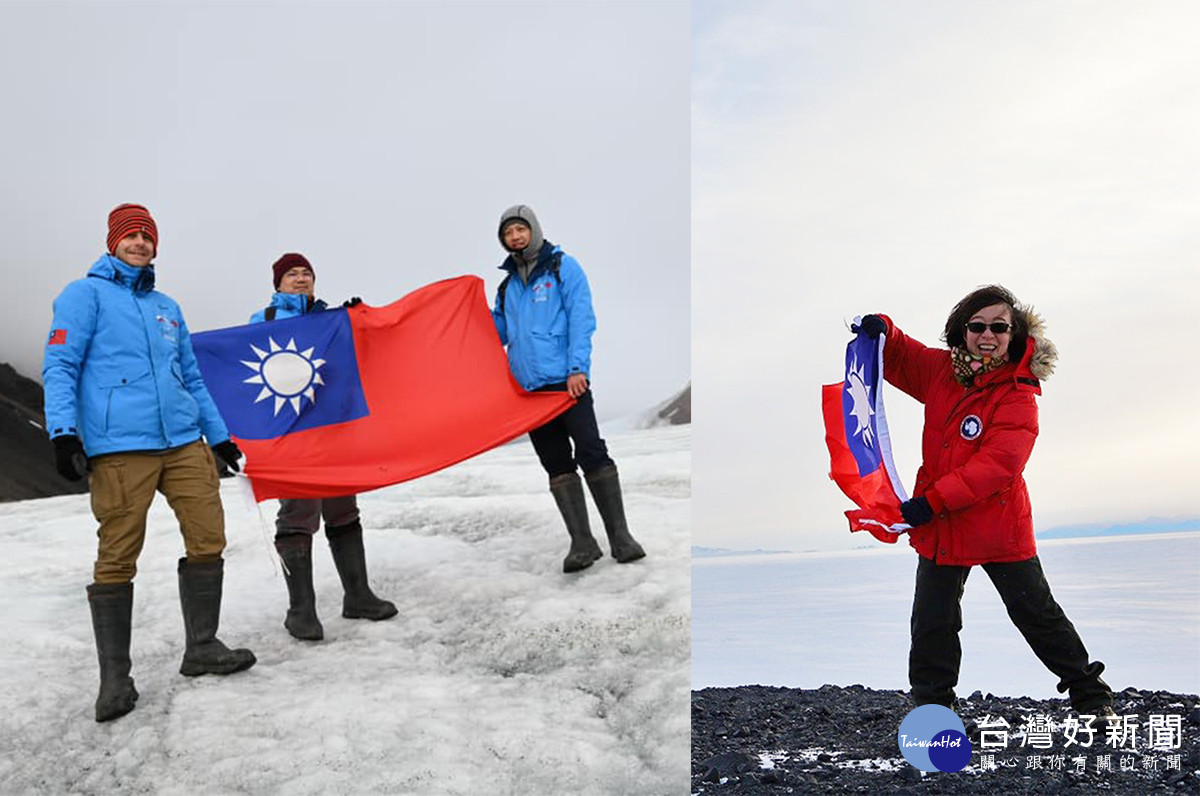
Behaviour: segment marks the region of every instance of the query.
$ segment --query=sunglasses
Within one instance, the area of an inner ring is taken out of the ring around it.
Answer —
[[[975,334],[981,334],[986,330],[990,329],[993,334],[998,335],[1008,333],[1011,328],[1011,324],[1006,322],[993,322],[989,324],[981,322],[968,322],[965,326],[968,331]]]

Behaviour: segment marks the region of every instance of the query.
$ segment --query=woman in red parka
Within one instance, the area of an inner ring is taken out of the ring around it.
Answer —
[[[1080,713],[1111,717],[1112,691],[1100,677],[1104,664],[1090,661],[1079,635],[1053,597],[1036,554],[1030,502],[1023,474],[1038,433],[1036,396],[1040,394],[1040,381],[1051,374],[1058,353],[1042,333],[1041,319],[1001,286],[986,286],[964,297],[949,314],[942,337],[950,349],[930,348],[905,335],[885,315],[864,316],[860,329],[872,337],[885,333],[884,378],[925,405],[922,460],[911,499],[901,506],[905,521],[911,525],[910,543],[919,554],[911,627],[909,675],[914,702],[953,706],[960,665],[961,596],[972,565],[981,565],[997,589],[1011,619],[1041,661],[1059,677],[1058,691],[1069,693],[1072,706]]]

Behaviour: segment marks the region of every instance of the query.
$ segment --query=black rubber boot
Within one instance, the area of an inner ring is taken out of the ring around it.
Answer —
[[[398,614],[397,608],[392,602],[379,598],[370,588],[367,575],[361,523],[357,520],[344,526],[325,527],[335,565],[344,589],[343,617],[354,619],[386,620]]]
[[[629,532],[625,515],[617,468],[613,465],[608,465],[590,473],[586,477],[589,489],[603,521],[613,557],[620,563],[628,563],[645,557],[645,551]]]
[[[248,649],[230,649],[216,637],[219,621],[223,579],[223,560],[199,563],[182,558],[178,564],[178,577],[180,597],[185,629],[186,645],[180,671],[184,676],[197,676],[207,674],[226,675],[247,669],[254,665],[256,658]]]
[[[573,472],[553,477],[550,481],[550,489],[565,523],[571,540],[569,552],[563,561],[563,572],[568,573],[586,569],[603,556],[603,552],[591,532],[582,484],[578,475]]]
[[[275,546],[284,566],[284,575],[289,595],[289,605],[284,624],[289,633],[297,639],[315,641],[323,639],[323,629],[315,609],[315,596],[312,574],[312,536],[302,533],[276,537]]]
[[[139,696],[130,673],[131,667],[130,650],[133,583],[115,584],[93,584],[87,588],[100,669],[100,689],[95,705],[95,721],[103,722],[118,718],[132,711]]]

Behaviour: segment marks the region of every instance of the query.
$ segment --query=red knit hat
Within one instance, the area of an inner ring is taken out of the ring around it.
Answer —
[[[117,243],[125,237],[139,231],[144,232],[153,242],[156,256],[159,238],[156,225],[148,210],[142,205],[126,203],[118,206],[111,211],[108,217],[108,228],[107,245],[109,253],[115,255]]]
[[[303,255],[296,253],[287,253],[282,256],[274,263],[272,267],[274,278],[274,288],[278,290],[283,275],[293,268],[300,267],[307,268],[313,275],[315,280],[315,271],[309,262]]]

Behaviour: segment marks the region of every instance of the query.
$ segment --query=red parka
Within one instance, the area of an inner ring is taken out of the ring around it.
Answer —
[[[1036,554],[1030,500],[1022,474],[1038,435],[1037,397],[1041,392],[1038,374],[1044,379],[1052,370],[1056,353],[1051,343],[1035,339],[1041,328],[1040,318],[1026,311],[1031,336],[1020,363],[1009,363],[976,378],[973,387],[965,387],[956,379],[949,350],[929,348],[904,334],[884,315],[888,328],[884,353],[884,373],[886,380],[925,405],[921,464],[912,495],[925,497],[935,513],[932,521],[909,531],[909,542],[921,556],[935,560],[940,564],[961,566],[1026,560]]]

